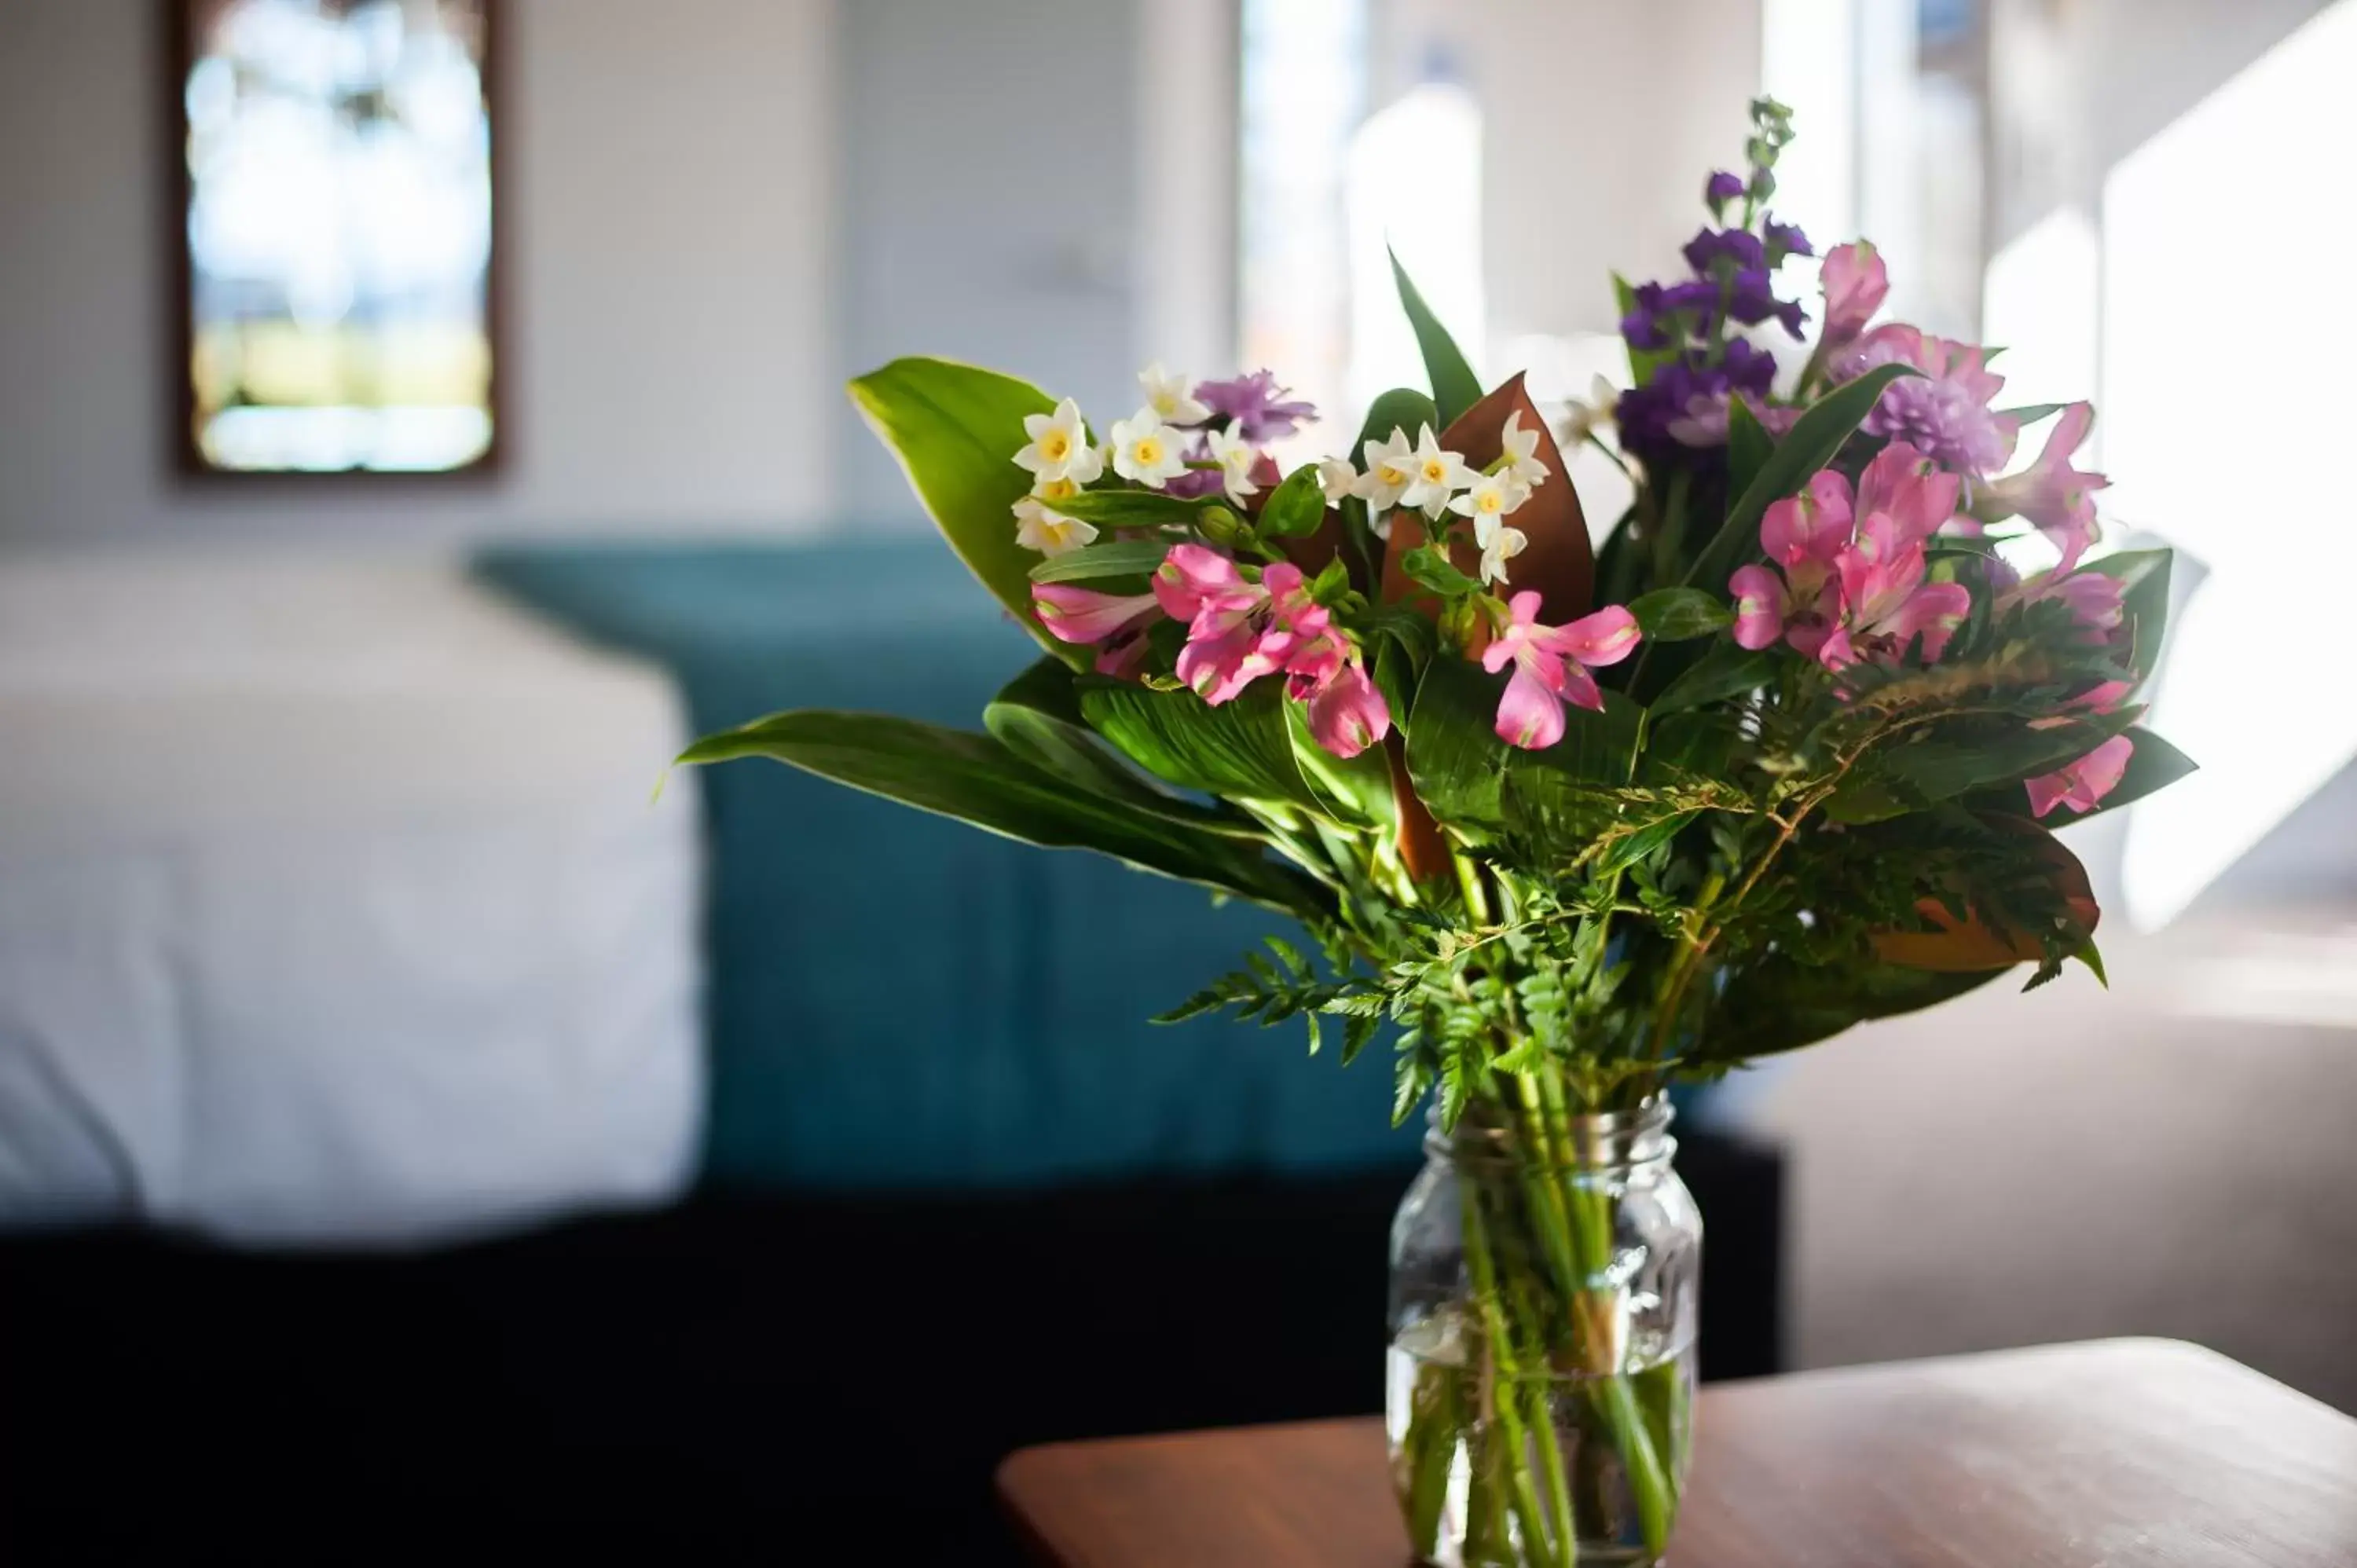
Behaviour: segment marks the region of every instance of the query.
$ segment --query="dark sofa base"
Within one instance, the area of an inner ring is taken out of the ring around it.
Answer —
[[[16,1239],[0,1246],[0,1555],[13,1563],[86,1560],[126,1552],[340,1562],[415,1552],[468,1562],[493,1549],[641,1549],[666,1562],[707,1550],[716,1559],[988,1564],[1015,1560],[989,1500],[994,1463],[1014,1446],[1057,1438],[1361,1412],[1379,1404],[1386,1231],[1407,1171],[1333,1180],[1138,1187],[1009,1198],[815,1201],[705,1196],[666,1213],[573,1223],[521,1238],[406,1257],[234,1254],[135,1232]],[[1758,1375],[1779,1367],[1781,1162],[1765,1152],[1700,1134],[1685,1138],[1680,1162],[1709,1219],[1703,1362],[1710,1376]]]

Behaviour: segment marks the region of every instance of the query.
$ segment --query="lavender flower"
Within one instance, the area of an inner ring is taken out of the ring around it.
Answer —
[[[1303,424],[1316,419],[1316,409],[1303,401],[1281,401],[1290,390],[1276,386],[1274,371],[1265,369],[1225,381],[1204,381],[1196,387],[1194,396],[1211,409],[1215,418],[1233,422],[1242,439],[1256,445],[1292,436]]]

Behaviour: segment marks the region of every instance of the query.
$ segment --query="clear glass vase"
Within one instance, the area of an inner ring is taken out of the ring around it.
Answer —
[[[1476,1100],[1452,1134],[1428,1133],[1426,1165],[1403,1200],[1392,1231],[1387,1423],[1394,1482],[1418,1558],[1445,1568],[1501,1564],[1520,1568],[1638,1568],[1662,1560],[1690,1459],[1702,1226],[1697,1208],[1672,1165],[1671,1108],[1663,1099],[1616,1115],[1570,1115],[1550,1096],[1535,1093],[1512,1107]]]

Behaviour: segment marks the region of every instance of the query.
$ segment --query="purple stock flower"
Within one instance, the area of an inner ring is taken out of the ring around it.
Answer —
[[[1242,439],[1256,445],[1292,436],[1302,424],[1314,420],[1317,413],[1308,402],[1281,400],[1290,389],[1277,387],[1273,371],[1265,369],[1225,381],[1205,381],[1194,388],[1194,396],[1211,409],[1217,418],[1233,422]]]
[[[1684,247],[1682,253],[1698,276],[1710,277],[1715,263],[1724,258],[1738,269],[1760,269],[1767,264],[1760,239],[1744,230],[1733,229],[1715,231],[1706,228]]]
[[[1722,366],[1732,387],[1763,397],[1770,392],[1776,371],[1776,361],[1771,352],[1759,348],[1747,339],[1738,338],[1727,342]]]
[[[1813,252],[1806,235],[1798,226],[1780,222],[1770,218],[1764,224],[1768,250],[1771,263],[1790,255],[1813,256]]]
[[[1733,319],[1749,326],[1774,317],[1798,341],[1803,335],[1804,310],[1798,302],[1777,299],[1770,274],[1762,268],[1742,270],[1734,274],[1727,303],[1727,313]]]
[[[1706,204],[1710,206],[1715,213],[1726,204],[1740,197],[1745,190],[1745,182],[1742,177],[1731,172],[1721,170],[1712,172],[1706,182],[1705,197]]]

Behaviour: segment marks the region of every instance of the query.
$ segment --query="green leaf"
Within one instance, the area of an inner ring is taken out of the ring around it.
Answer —
[[[1628,345],[1627,349],[1635,385],[1645,385],[1661,366],[1675,357],[1675,349],[1643,350]],[[1614,273],[1611,276],[1619,317],[1625,319],[1636,311],[1635,289],[1620,274]]]
[[[1910,364],[1882,365],[1825,394],[1802,414],[1732,504],[1722,525],[1684,577],[1685,583],[1724,584],[1737,565],[1758,551],[1758,527],[1769,505],[1800,490],[1809,478],[1835,458],[1893,380],[1921,373]]]
[[[2007,718],[1934,731],[1920,741],[1878,748],[1873,755],[1877,768],[1901,789],[1924,802],[1937,802],[1996,784],[2012,784],[2047,773],[2088,752],[2109,737],[2110,729],[2100,724],[2074,722],[2035,730]]]
[[[1152,575],[1171,547],[1168,541],[1106,541],[1042,561],[1029,570],[1032,582],[1045,584]]]
[[[2126,662],[2134,670],[2138,683],[2151,679],[2163,648],[2169,615],[2172,551],[2163,548],[2117,553],[2089,562],[2084,569],[2112,576],[2123,583],[2124,624],[2132,629]]]
[[[1084,675],[1077,684],[1082,711],[1091,725],[1142,768],[1170,784],[1225,799],[1322,811],[1325,805],[1302,779],[1295,756],[1281,680],[1263,679],[1224,705],[1211,706],[1190,690],[1159,691],[1131,683]]]
[[[1742,695],[1773,681],[1776,659],[1770,650],[1746,650],[1730,642],[1711,649],[1701,660],[1683,672],[1649,706],[1658,717]]]
[[[2026,428],[2054,415],[2069,405],[2064,403],[2047,403],[2023,405],[1995,411],[1999,418],[2013,418],[2018,423],[2018,428]]]
[[[1729,401],[1729,493],[1739,496],[1753,482],[1772,454],[1774,443],[1746,401],[1738,397]]]
[[[1408,316],[1426,364],[1442,429],[1477,403],[1482,395],[1480,384],[1461,349],[1435,316],[1394,252],[1390,261],[1404,309]]]
[[[1147,489],[1108,489],[1081,491],[1052,503],[1051,510],[1103,527],[1125,528],[1192,527],[1202,510],[1222,500],[1218,494],[1191,499]]]
[[[1308,726],[1306,710],[1300,703],[1283,703],[1296,764],[1307,787],[1319,799],[1323,811],[1333,820],[1390,832],[1397,826],[1397,806],[1383,747],[1373,745],[1350,759],[1339,758],[1318,743]]]
[[[2058,807],[2040,822],[2050,829],[2061,827],[2135,802],[2198,770],[2198,765],[2164,738],[2137,725],[2124,732],[2134,743],[2134,750],[2120,781],[2091,811],[2080,812],[2067,807]],[[1986,792],[1968,802],[1976,810],[2020,812],[2027,806],[2017,787],[2009,790]]]
[[[1509,746],[1494,733],[1495,714],[1506,679],[1451,655],[1434,658],[1417,692],[1409,726],[1405,762],[1418,795],[1443,823],[1480,833],[1514,827],[1566,850],[1573,850],[1611,819],[1609,791],[1628,784],[1640,709],[1618,693],[1607,693],[1602,712],[1566,705],[1565,736],[1555,746],[1531,752]]]
[[[983,711],[987,732],[1025,762],[1100,797],[1182,825],[1238,838],[1261,838],[1259,824],[1229,808],[1205,806],[1165,791],[1109,750],[1082,715],[1072,671],[1057,660],[1043,657],[1007,684]]]
[[[1921,1010],[1960,996],[2006,972],[2003,968],[1962,972],[1928,971],[1874,961],[1809,965],[1775,951],[1735,977],[1711,1008],[1711,1023],[1703,1044],[1709,1061],[1738,1062],[1784,1052],[1818,1042],[1860,1023]]]
[[[1027,762],[993,736],[954,731],[888,715],[810,710],[778,714],[705,737],[680,756],[679,763],[695,766],[763,756],[824,778],[1039,847],[1092,849],[1145,870],[1214,887],[1291,914],[1320,913],[1330,902],[1315,883],[1267,859],[1256,847],[1157,819],[1081,790]]]
[[[1457,598],[1480,592],[1480,583],[1458,569],[1441,550],[1427,544],[1406,552],[1400,559],[1402,568],[1415,583],[1445,598]]]
[[[1613,842],[1611,848],[1599,857],[1597,870],[1605,875],[1623,869],[1645,858],[1669,841],[1702,813],[1698,810],[1674,812],[1652,820]]]
[[[1732,624],[1733,609],[1715,596],[1699,588],[1674,586],[1655,590],[1631,602],[1628,607],[1646,637],[1657,641],[1678,641],[1708,636]]]
[[[1437,433],[1445,427],[1431,396],[1413,389],[1396,388],[1379,394],[1371,405],[1361,430],[1359,442],[1347,456],[1357,465],[1361,460],[1366,441],[1387,442],[1396,430],[1414,442],[1424,426],[1430,425]]]
[[[848,383],[849,395],[875,431],[899,458],[915,491],[955,553],[1020,624],[1060,660],[1077,667],[1087,660],[1086,651],[1060,643],[1040,628],[1031,610],[1028,571],[1036,556],[1017,543],[1010,508],[1030,489],[1033,477],[1012,462],[1013,456],[1025,443],[1024,416],[1053,412],[1054,401],[1028,383],[987,370],[939,359],[910,358],[895,360]]]
[[[1317,463],[1308,463],[1297,468],[1270,495],[1258,518],[1258,532],[1266,538],[1304,537],[1316,532],[1323,521],[1327,507]]]

